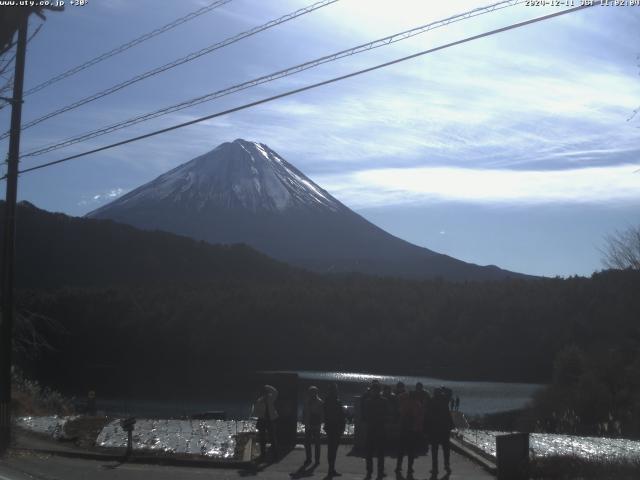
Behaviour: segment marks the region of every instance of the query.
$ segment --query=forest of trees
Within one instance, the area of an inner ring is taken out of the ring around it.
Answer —
[[[576,344],[588,352],[614,348],[629,352],[640,347],[640,301],[636,293],[640,272],[604,272],[589,279],[548,280],[461,284],[432,281],[416,282],[355,276],[285,281],[216,281],[198,285],[170,284],[152,287],[67,288],[49,291],[22,291],[19,300],[21,309],[50,317],[61,324],[65,332],[48,334],[54,350],[42,353],[41,373],[48,378],[56,378],[56,372],[64,372],[60,381],[74,382],[84,364],[121,363],[134,375],[157,367],[182,379],[184,370],[197,375],[218,368],[286,368],[372,370],[393,373],[420,373],[461,378],[546,382],[551,379],[554,356],[567,345]]]
[[[419,282],[358,276],[296,278],[292,280],[217,281],[187,285],[172,283],[162,286],[67,288],[45,291],[21,291],[19,308],[57,320],[64,330],[47,334],[54,350],[43,352],[37,365],[40,376],[54,380],[58,387],[71,387],[84,377],[86,365],[115,364],[119,373],[153,383],[153,370],[161,371],[161,378],[184,382],[219,369],[285,368],[366,370],[393,373],[417,373],[471,379],[545,382],[551,380],[555,355],[568,345],[578,345],[586,352],[607,351],[614,347],[622,353],[640,348],[640,300],[636,294],[640,273],[635,271],[609,272],[583,278],[455,284],[436,280]]]
[[[640,350],[637,344],[637,331],[620,329],[620,336],[595,348],[585,348],[585,344],[578,339],[575,343],[568,344],[556,353],[553,369],[552,382],[536,396],[532,412],[539,429],[561,433],[636,437],[640,435]],[[605,264],[612,269],[624,270],[631,276],[640,272],[640,226],[632,226],[624,230],[614,232],[606,237],[606,246],[603,251]],[[612,318],[624,316],[625,308],[634,308],[632,303],[603,314],[602,318]],[[608,272],[609,279],[625,272]]]
[[[461,379],[544,382],[552,385],[537,400],[538,409],[550,429],[571,430],[570,416],[577,416],[592,431],[619,420],[638,431],[639,383],[640,319],[639,270],[611,270],[584,277],[456,283],[442,280],[416,281],[351,274],[335,276],[311,274],[274,261],[246,247],[213,246],[158,232],[144,232],[110,222],[71,218],[22,205],[18,219],[20,288],[17,298],[19,311],[28,316],[36,314],[50,320],[37,328],[50,345],[33,358],[20,355],[23,368],[44,383],[70,393],[82,393],[97,383],[104,394],[151,394],[168,386],[189,393],[217,374],[265,369],[315,369],[427,375]]]

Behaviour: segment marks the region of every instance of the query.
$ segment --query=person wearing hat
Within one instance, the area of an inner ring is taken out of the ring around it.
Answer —
[[[320,430],[323,420],[324,411],[322,399],[318,395],[319,391],[316,386],[310,386],[307,393],[303,408],[303,421],[305,429],[305,441],[304,441],[306,457],[304,464],[307,465],[311,464],[311,446],[314,445],[315,466],[319,465],[321,448],[320,439]]]
[[[272,454],[275,461],[278,457],[278,452],[277,437],[275,429],[276,421],[278,417],[278,413],[275,407],[275,403],[279,392],[272,385],[264,385],[261,390],[260,393],[253,406],[253,416],[257,417],[257,427],[260,446],[260,460],[266,460],[266,446],[268,437],[271,442]]]

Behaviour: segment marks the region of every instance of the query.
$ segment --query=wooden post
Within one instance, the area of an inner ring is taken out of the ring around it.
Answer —
[[[7,166],[6,200],[4,208],[4,217],[1,273],[0,280],[1,310],[0,339],[0,452],[5,452],[10,445],[11,435],[11,390],[12,346],[14,311],[14,268],[15,246],[15,217],[17,196],[18,169],[20,145],[22,101],[28,24],[28,13],[20,19],[16,52],[14,82],[13,89],[10,138]]]

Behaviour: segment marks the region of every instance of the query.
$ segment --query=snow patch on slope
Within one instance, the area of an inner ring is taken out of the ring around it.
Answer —
[[[164,174],[104,207],[114,208],[120,206],[128,208],[141,204],[152,203],[160,201],[175,204],[184,204],[187,208],[202,210],[210,207],[217,208],[242,208],[257,212],[261,211],[282,212],[292,208],[327,209],[334,212],[346,208],[294,167],[264,144],[239,139],[232,142],[222,144],[215,149],[188,162]]]

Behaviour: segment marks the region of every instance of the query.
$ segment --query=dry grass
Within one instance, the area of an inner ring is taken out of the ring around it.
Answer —
[[[59,415],[64,416],[74,414],[74,408],[70,401],[58,392],[47,387],[43,387],[36,381],[27,379],[20,371],[16,370],[12,373],[12,412],[14,416],[30,416]]]

